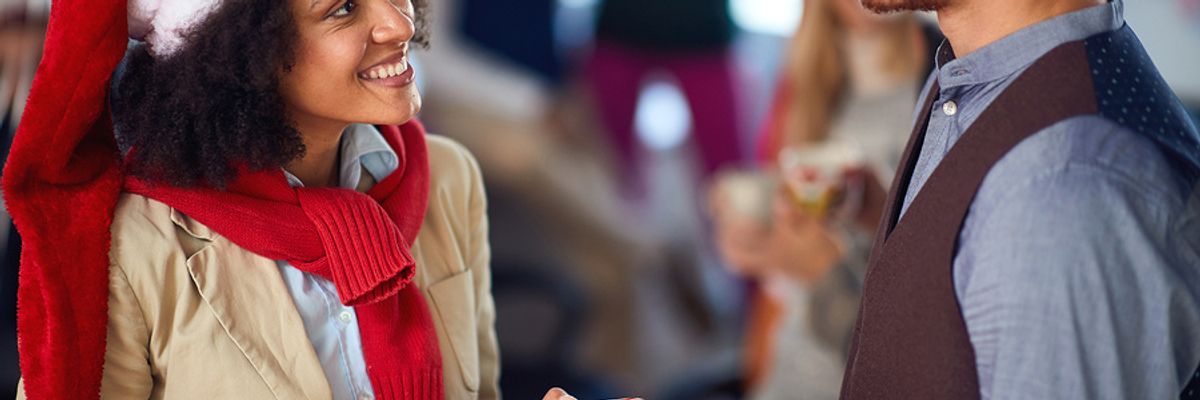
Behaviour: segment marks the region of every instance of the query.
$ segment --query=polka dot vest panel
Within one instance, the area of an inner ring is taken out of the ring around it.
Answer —
[[[1085,42],[1097,97],[1098,107],[1103,116],[1131,130],[1151,137],[1165,150],[1193,182],[1200,176],[1200,135],[1180,102],[1160,75],[1136,36],[1127,25],[1120,29],[1088,38]]]
[[[1198,369],[1192,376],[1189,384],[1184,389],[1181,395],[1181,400],[1200,400],[1200,369]]]
[[[1160,75],[1136,36],[1127,25],[1118,30],[1091,37],[1085,40],[1099,110],[1104,117],[1156,141],[1187,178],[1194,182],[1200,178],[1200,135],[1182,105]],[[1194,373],[1187,377],[1188,382],[1181,392],[1181,400],[1200,400],[1200,366]]]

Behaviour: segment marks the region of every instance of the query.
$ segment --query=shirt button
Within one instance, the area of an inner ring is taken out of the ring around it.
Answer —
[[[359,396],[359,399],[362,400],[372,400],[373,398],[371,395],[367,394],[363,394]]]
[[[954,116],[957,112],[958,108],[956,103],[953,101],[947,101],[943,104],[942,109],[945,115],[950,116]]]
[[[353,318],[353,316],[351,312],[347,310],[343,310],[345,311],[340,312],[338,316],[339,320],[345,323],[349,323]]]

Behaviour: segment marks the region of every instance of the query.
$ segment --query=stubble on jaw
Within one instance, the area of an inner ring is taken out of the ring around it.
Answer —
[[[863,7],[877,13],[889,13],[909,11],[936,11],[951,2],[953,0],[861,0]]]

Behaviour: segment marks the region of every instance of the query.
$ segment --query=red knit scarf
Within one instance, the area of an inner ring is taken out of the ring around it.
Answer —
[[[224,191],[208,188],[181,188],[151,184],[132,177],[126,178],[126,190],[163,202],[211,228],[237,245],[266,258],[289,261],[296,268],[333,281],[342,303],[356,308],[367,370],[378,399],[442,399],[443,395],[441,356],[433,323],[422,294],[412,281],[417,266],[409,250],[421,227],[428,203],[429,171],[423,127],[415,121],[399,127],[381,127],[381,132],[400,160],[400,168],[371,188],[366,194],[343,188],[295,188],[288,185],[282,170],[251,173],[243,169]]]

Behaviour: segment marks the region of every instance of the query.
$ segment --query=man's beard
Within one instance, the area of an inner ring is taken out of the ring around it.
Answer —
[[[877,13],[886,13],[906,11],[936,11],[950,2],[952,0],[861,0],[863,6],[867,9]]]

